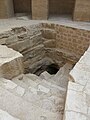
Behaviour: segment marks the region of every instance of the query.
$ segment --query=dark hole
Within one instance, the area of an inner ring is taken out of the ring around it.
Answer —
[[[55,64],[50,64],[52,65],[48,65],[46,69],[46,71],[50,74],[56,74],[59,70],[59,66]]]
[[[46,71],[50,74],[53,75],[51,74],[56,74],[59,70],[59,66],[56,64],[51,64],[49,65],[43,65],[36,69],[34,73],[35,74],[39,76],[42,72]]]

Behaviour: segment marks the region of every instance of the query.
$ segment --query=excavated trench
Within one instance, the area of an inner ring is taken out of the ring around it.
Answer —
[[[25,93],[24,100],[28,101],[39,107],[44,110],[49,111],[51,116],[54,114],[55,115],[60,117],[57,119],[51,119],[54,120],[63,120],[63,112],[64,114],[66,96],[68,83],[69,74],[72,69],[78,60],[85,50],[86,48],[84,47],[81,48],[85,48],[84,50],[82,49],[79,50],[79,46],[76,47],[74,42],[73,44],[71,41],[73,38],[68,39],[70,40],[68,43],[67,37],[62,35],[65,35],[65,33],[70,28],[66,27],[65,26],[65,30],[65,31],[64,31],[64,26],[62,26],[51,24],[46,24],[42,25],[38,25],[26,27],[16,28],[10,32],[12,33],[12,36],[9,36],[9,39],[13,37],[13,34],[18,38],[12,38],[15,39],[19,39],[13,42],[7,39],[8,42],[6,43],[8,47],[10,47],[17,51],[18,51],[23,54],[24,74],[19,77],[15,78],[13,78],[13,82],[17,83],[23,87],[22,83],[25,84],[25,89],[27,85],[28,90],[26,95]],[[70,29],[70,31],[66,34],[69,38],[75,35],[70,36],[71,32],[75,34],[75,29]],[[49,119],[46,117],[50,115],[48,115],[41,118]],[[86,45],[84,43],[82,46]],[[64,33],[60,33],[63,32],[63,31],[65,32]],[[75,49],[78,48],[78,50]]]

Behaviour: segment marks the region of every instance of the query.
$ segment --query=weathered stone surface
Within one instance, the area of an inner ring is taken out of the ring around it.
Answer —
[[[51,29],[43,29],[42,32],[42,36],[47,39],[56,39],[56,34],[55,30]]]
[[[14,15],[13,2],[12,0],[1,0],[0,3],[0,18],[4,19],[7,18],[13,17]]]
[[[41,20],[39,19],[44,20],[48,19],[48,2],[49,4],[48,0],[42,0],[44,1],[40,0],[33,0],[32,3],[32,19],[35,20]],[[39,9],[38,10],[38,8],[39,8]]]
[[[44,71],[44,72],[40,74],[40,78],[45,79],[49,79],[54,75],[50,75],[47,71]]]
[[[89,120],[90,118],[90,113],[89,111],[90,107],[89,109],[90,105],[90,80],[89,82],[90,74],[90,52],[89,54],[90,47],[81,58],[75,66],[73,70],[70,73],[70,77],[71,75],[70,80],[72,80],[73,78],[74,83],[70,82],[69,81],[67,96],[66,100],[65,109],[64,120],[70,120],[75,119],[79,120],[77,119],[84,120]],[[74,118],[72,117],[75,116]]]
[[[0,109],[0,120],[21,120],[19,119],[18,119],[12,116],[7,112]]]
[[[8,48],[5,46],[0,45],[0,76],[3,77],[10,79],[22,73],[23,73],[22,56],[23,57],[20,53],[17,52],[12,49]]]
[[[75,4],[74,15],[74,20],[79,21],[90,21],[90,1],[86,0],[83,0],[81,3],[81,0],[76,0]]]
[[[30,102],[31,103],[35,103],[33,104],[49,111],[51,111],[55,113],[56,112],[61,112],[59,113],[60,115],[63,111],[64,98],[60,96],[65,96],[62,94],[65,94],[65,90],[64,90],[59,87],[49,83],[50,82],[48,82],[44,80],[43,80],[35,75],[31,74],[25,74],[27,75],[23,75],[13,79],[13,83],[14,82],[19,85],[25,88],[26,89],[25,93],[23,97],[23,99],[24,99]],[[28,85],[27,86],[27,89],[26,86],[25,87],[24,84]],[[23,84],[22,86],[21,82],[25,83]],[[20,80],[18,79],[23,78]]]
[[[1,90],[0,95],[0,108],[4,110],[4,111],[8,111],[12,116],[16,116],[18,118],[22,120],[27,120],[25,119],[30,120],[30,119],[33,120],[40,120],[42,115],[44,117],[45,117],[50,120],[57,120],[61,117],[60,116],[57,112],[57,114],[55,113],[49,112],[46,110],[42,109],[39,107],[38,107],[31,103],[26,101],[19,97],[13,94],[7,90],[6,90],[1,87],[0,88],[0,92]]]
[[[44,42],[44,47],[47,48],[55,48],[56,46],[56,41],[54,40],[49,40]]]

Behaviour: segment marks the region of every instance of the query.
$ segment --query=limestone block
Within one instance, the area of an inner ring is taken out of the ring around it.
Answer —
[[[7,112],[0,109],[0,120],[21,120],[19,119],[18,119],[12,116]]]
[[[76,112],[72,111],[66,111],[65,115],[63,120],[89,120],[87,116],[81,113]]]
[[[68,90],[67,96],[68,94],[66,104],[66,110],[77,111],[77,112],[87,114],[87,111],[88,107],[86,101],[86,94],[81,92],[75,91],[74,92],[71,88],[73,87],[69,88],[69,87],[67,88],[71,90]],[[71,104],[72,102],[72,106]],[[69,82],[69,84],[70,84],[70,83]],[[73,101],[74,101],[74,102],[73,103]],[[82,110],[82,108],[83,108],[83,109]]]
[[[6,89],[14,94],[19,96],[23,96],[25,91],[25,89],[17,85],[17,84],[10,80],[2,78],[0,78],[0,85],[1,87]]]
[[[45,79],[49,79],[53,76],[51,75],[46,71],[44,71],[44,72],[40,74],[40,78]]]
[[[21,54],[17,52],[12,49],[8,48],[5,46],[0,45],[0,76],[3,77],[8,78],[6,79],[11,79],[16,76],[22,73],[23,73],[22,56],[23,58],[22,54]]]
[[[54,40],[49,40],[44,42],[44,47],[49,48],[55,48],[56,46],[56,41]]]
[[[42,32],[42,36],[47,39],[56,39],[56,34],[55,30],[51,29],[43,29]]]
[[[26,90],[25,89],[25,94],[23,95],[23,99],[24,99],[35,105],[40,107],[49,111],[55,112],[61,112],[59,113],[62,117],[61,113],[63,109],[64,105],[64,99],[63,97],[59,98],[61,97],[59,96],[63,96],[62,93],[64,94],[65,92],[59,87],[49,83],[50,82],[45,82],[47,81],[43,80],[37,76],[33,74],[26,74],[15,78],[14,80],[13,78],[13,82],[17,83],[17,85],[23,86]],[[21,84],[20,83],[22,82],[27,85],[27,87]]]
[[[56,62],[59,61],[57,62],[64,61],[63,57],[63,53],[59,50],[54,48],[45,48],[45,50],[46,56],[50,58]]]
[[[22,98],[15,95],[7,90],[2,88],[1,86],[0,88],[0,92],[1,90],[0,95],[0,108],[4,110],[4,111],[8,111],[12,116],[15,116],[22,120],[31,120],[29,119],[34,120],[38,120],[42,119],[42,116],[49,120],[58,120],[60,117],[61,116],[57,113],[50,112],[41,108],[36,106],[33,104],[22,99]]]
[[[26,50],[28,51],[24,51],[22,54],[24,55],[24,60],[25,64],[27,64],[28,67],[35,63],[35,62],[39,61],[43,59],[45,54],[44,45],[40,44],[42,45],[38,45],[35,47],[31,47],[33,48]],[[25,65],[25,66],[26,66],[27,65]]]
[[[27,36],[29,38],[22,38],[18,39],[17,37],[17,41],[13,43],[8,45],[8,47],[10,47],[14,49],[15,50],[19,51],[20,52],[25,51],[37,45],[42,44],[41,34],[36,34],[38,35],[35,35],[31,37]],[[9,41],[8,39],[7,43]],[[13,37],[13,39],[14,39],[14,38]]]
[[[90,77],[90,56],[89,52],[86,51],[84,55],[80,58],[79,62],[75,65],[74,69],[70,72],[70,76],[73,78],[74,82],[75,82],[82,85],[86,85]]]

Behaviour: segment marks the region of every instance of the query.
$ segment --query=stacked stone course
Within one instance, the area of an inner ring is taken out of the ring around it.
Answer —
[[[9,47],[13,48],[13,49],[18,51],[24,55],[24,59],[23,60],[26,71],[28,67],[29,68],[31,69],[37,67],[37,65],[38,63],[40,67],[42,63],[49,60],[44,60],[44,58],[48,58],[53,62],[59,64],[57,65],[61,65],[62,61],[66,61],[69,60],[69,61],[74,63],[75,64],[86,50],[90,44],[90,31],[86,30],[80,29],[64,26],[58,24],[50,23],[42,23],[40,24],[32,25],[24,27],[14,28],[10,31],[0,34],[0,44],[6,45]]]

